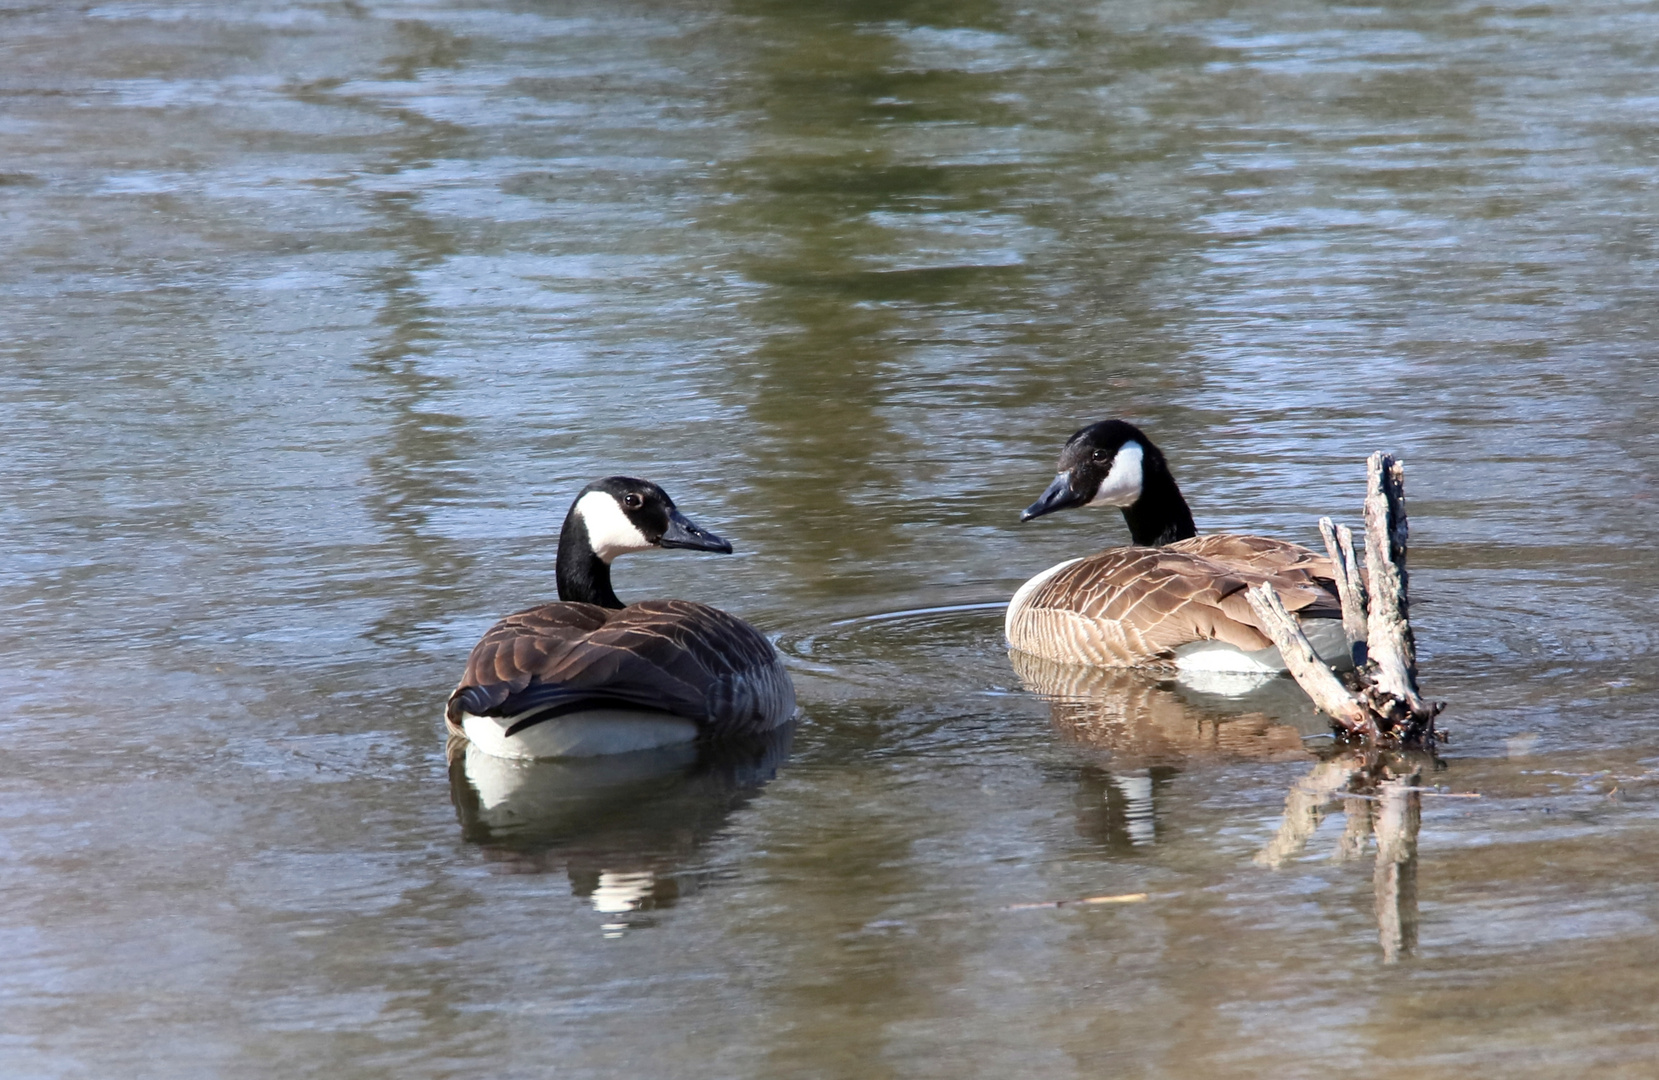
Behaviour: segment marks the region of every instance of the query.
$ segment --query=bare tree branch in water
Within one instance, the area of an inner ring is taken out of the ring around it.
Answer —
[[[1367,460],[1368,491],[1364,507],[1368,582],[1360,579],[1349,530],[1322,519],[1319,526],[1334,564],[1345,632],[1357,666],[1346,687],[1316,654],[1298,625],[1268,587],[1251,588],[1246,596],[1278,647],[1288,669],[1321,710],[1327,713],[1344,732],[1365,742],[1390,746],[1431,745],[1437,737],[1433,721],[1445,704],[1426,701],[1418,690],[1414,639],[1409,622],[1408,578],[1406,568],[1408,529],[1404,495],[1403,463],[1379,450]],[[1362,604],[1365,608],[1363,636],[1359,620]]]

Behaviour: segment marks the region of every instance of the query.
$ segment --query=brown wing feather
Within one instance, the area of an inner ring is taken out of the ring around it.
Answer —
[[[1313,577],[1334,583],[1335,569],[1329,558],[1300,545],[1265,537],[1234,534],[1214,534],[1192,538],[1167,545],[1164,550],[1181,551],[1203,557],[1243,571],[1272,574],[1287,571],[1304,571]]]
[[[1083,558],[1057,572],[1034,589],[1009,619],[1010,643],[1020,650],[1053,660],[1109,667],[1155,665],[1171,661],[1175,647],[1197,640],[1219,640],[1249,652],[1271,646],[1244,594],[1249,586],[1270,581],[1289,610],[1305,617],[1340,616],[1339,602],[1329,584],[1330,562],[1301,547],[1263,538],[1222,535],[1196,538],[1159,548],[1135,547],[1111,549]]]
[[[607,698],[692,719],[709,733],[730,734],[768,730],[789,717],[794,711],[793,687],[773,647],[753,626],[718,609],[688,600],[645,601],[616,611],[581,603],[552,603],[510,615],[491,627],[471,652],[463,678],[448,702],[447,718],[458,725],[462,711],[480,715],[512,715],[562,697]]]

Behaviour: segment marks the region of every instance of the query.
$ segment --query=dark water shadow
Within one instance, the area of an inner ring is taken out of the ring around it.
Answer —
[[[567,873],[575,894],[609,917],[604,930],[610,935],[651,922],[649,912],[667,908],[705,883],[712,873],[695,867],[699,850],[774,777],[791,752],[793,723],[761,739],[710,744],[694,744],[588,759],[517,761],[491,757],[461,739],[451,739],[448,749],[451,792],[464,839],[481,847],[497,872],[518,874]]]

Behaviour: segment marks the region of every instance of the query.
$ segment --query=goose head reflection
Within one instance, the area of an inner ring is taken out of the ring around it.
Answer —
[[[602,928],[608,937],[651,922],[651,912],[670,907],[707,877],[686,869],[702,846],[770,781],[789,754],[793,725],[785,725],[761,738],[709,744],[685,744],[597,758],[526,761],[492,757],[460,739],[451,740],[448,753],[451,793],[465,840],[479,845],[497,872],[532,874],[564,871],[575,893],[607,918]]]

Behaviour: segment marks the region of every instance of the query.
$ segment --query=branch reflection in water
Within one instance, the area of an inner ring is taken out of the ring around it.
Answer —
[[[763,739],[715,744],[689,744],[597,758],[532,761],[507,760],[483,753],[461,738],[450,738],[448,756],[452,799],[466,840],[479,845],[500,873],[568,873],[573,892],[609,918],[602,927],[607,937],[652,922],[644,913],[667,908],[710,876],[691,869],[701,848],[773,778],[789,754],[794,724],[787,724]]]
[[[1155,794],[1159,786],[1191,763],[1233,760],[1279,761],[1308,760],[1313,768],[1287,792],[1284,820],[1275,838],[1254,857],[1257,864],[1276,870],[1300,856],[1334,804],[1340,800],[1347,823],[1334,857],[1340,862],[1363,858],[1373,834],[1377,840],[1374,876],[1375,908],[1384,963],[1394,963],[1416,949],[1418,916],[1416,878],[1421,795],[1418,785],[1426,758],[1389,752],[1336,749],[1323,757],[1307,748],[1307,736],[1329,734],[1329,720],[1312,710],[1299,687],[1289,679],[1273,679],[1242,699],[1206,694],[1138,670],[1085,668],[1057,664],[1014,651],[1009,656],[1025,687],[1048,700],[1054,730],[1067,741],[1111,752],[1111,770],[1085,770],[1085,789],[1096,772],[1107,775],[1094,804],[1106,810],[1105,829],[1092,829],[1112,847],[1140,847],[1156,840]],[[1122,800],[1122,813],[1111,813],[1113,803]]]
[[[1418,908],[1416,876],[1421,809],[1420,781],[1424,758],[1380,751],[1343,750],[1320,762],[1289,790],[1281,830],[1255,857],[1256,863],[1276,870],[1300,855],[1334,803],[1341,798],[1346,825],[1334,857],[1341,862],[1362,858],[1374,833],[1377,848],[1373,879],[1375,909],[1384,963],[1393,963],[1413,953],[1417,945]]]

